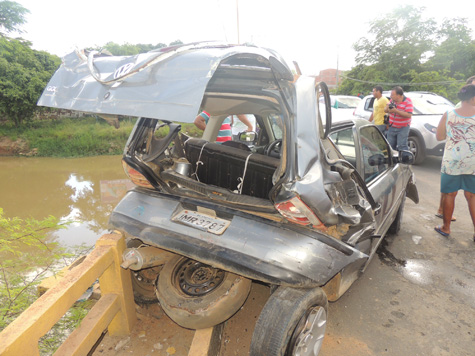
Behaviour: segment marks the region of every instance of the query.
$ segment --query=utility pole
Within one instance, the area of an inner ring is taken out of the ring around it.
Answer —
[[[336,81],[337,93],[339,93],[339,46],[337,46],[337,64],[336,77]]]
[[[240,44],[240,38],[239,21],[239,8],[238,1],[240,0],[236,0],[236,6],[237,22],[237,34],[238,44]]]

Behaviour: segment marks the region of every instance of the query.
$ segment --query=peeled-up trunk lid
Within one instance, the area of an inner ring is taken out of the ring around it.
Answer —
[[[241,46],[221,45],[214,43],[201,43],[190,45],[166,48],[132,56],[106,56],[93,51],[88,53],[76,51],[64,57],[63,62],[50,81],[39,100],[37,105],[101,114],[154,118],[167,121],[192,123],[200,108],[207,85],[222,62],[227,60],[232,65],[259,72],[258,81],[266,86],[271,80],[276,86],[280,80],[293,81],[293,75],[283,60],[273,51]]]

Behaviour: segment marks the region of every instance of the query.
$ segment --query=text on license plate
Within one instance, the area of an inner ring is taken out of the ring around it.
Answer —
[[[193,211],[185,210],[181,211],[171,219],[174,221],[186,224],[211,233],[220,235],[225,231],[230,224],[230,221],[210,216]]]

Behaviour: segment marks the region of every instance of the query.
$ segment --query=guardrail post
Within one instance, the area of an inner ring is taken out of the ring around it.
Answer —
[[[99,283],[102,296],[110,293],[119,295],[121,306],[120,312],[114,318],[109,325],[108,329],[110,336],[120,336],[130,334],[134,324],[137,320],[134,300],[132,288],[130,271],[122,269],[120,265],[122,261],[122,254],[126,247],[125,239],[120,232],[115,232],[110,234],[106,234],[97,240],[96,247],[101,246],[109,246],[113,249],[114,262],[99,278]]]

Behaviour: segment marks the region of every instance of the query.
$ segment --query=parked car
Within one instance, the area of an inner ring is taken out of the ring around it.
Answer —
[[[355,110],[361,101],[362,99],[356,96],[338,95],[330,95],[331,108],[332,114],[332,122],[341,121],[351,119],[353,115]],[[320,99],[321,111],[324,112],[324,99],[322,96]]]
[[[447,99],[434,93],[428,92],[419,92],[407,92],[404,94],[413,101],[414,108],[408,141],[409,148],[415,156],[415,160],[414,164],[421,164],[427,155],[443,156],[445,141],[437,141],[435,135],[437,127],[442,115],[448,110],[453,109],[454,104]],[[360,103],[355,111],[354,116],[368,120],[373,110],[374,97],[368,94]],[[390,93],[385,91],[383,94],[389,99]]]
[[[112,227],[123,232],[129,240],[122,267],[132,269],[134,292],[139,301],[151,302],[157,299],[170,318],[186,328],[206,328],[224,322],[238,310],[247,298],[252,280],[269,285],[272,292],[257,321],[250,348],[250,355],[318,355],[325,332],[328,301],[336,301],[362,273],[386,234],[400,229],[406,196],[418,203],[418,195],[411,166],[413,155],[409,152],[394,153],[377,128],[366,120],[353,120],[332,124],[329,93],[325,83],[316,83],[314,78],[301,76],[295,83],[290,69],[277,53],[262,48],[205,43],[162,49],[135,56],[120,57],[73,54],[66,57],[40,99],[39,105],[113,115],[119,114],[139,117],[124,149],[123,164],[126,173],[136,185],[115,208],[110,219]],[[227,115],[250,114],[256,118],[256,132],[244,132],[237,140],[255,142],[254,146],[218,144],[214,142],[222,122]],[[182,132],[180,123],[191,123],[202,109],[212,115],[201,138],[191,138]],[[325,97],[325,116],[319,111],[319,96]]]

